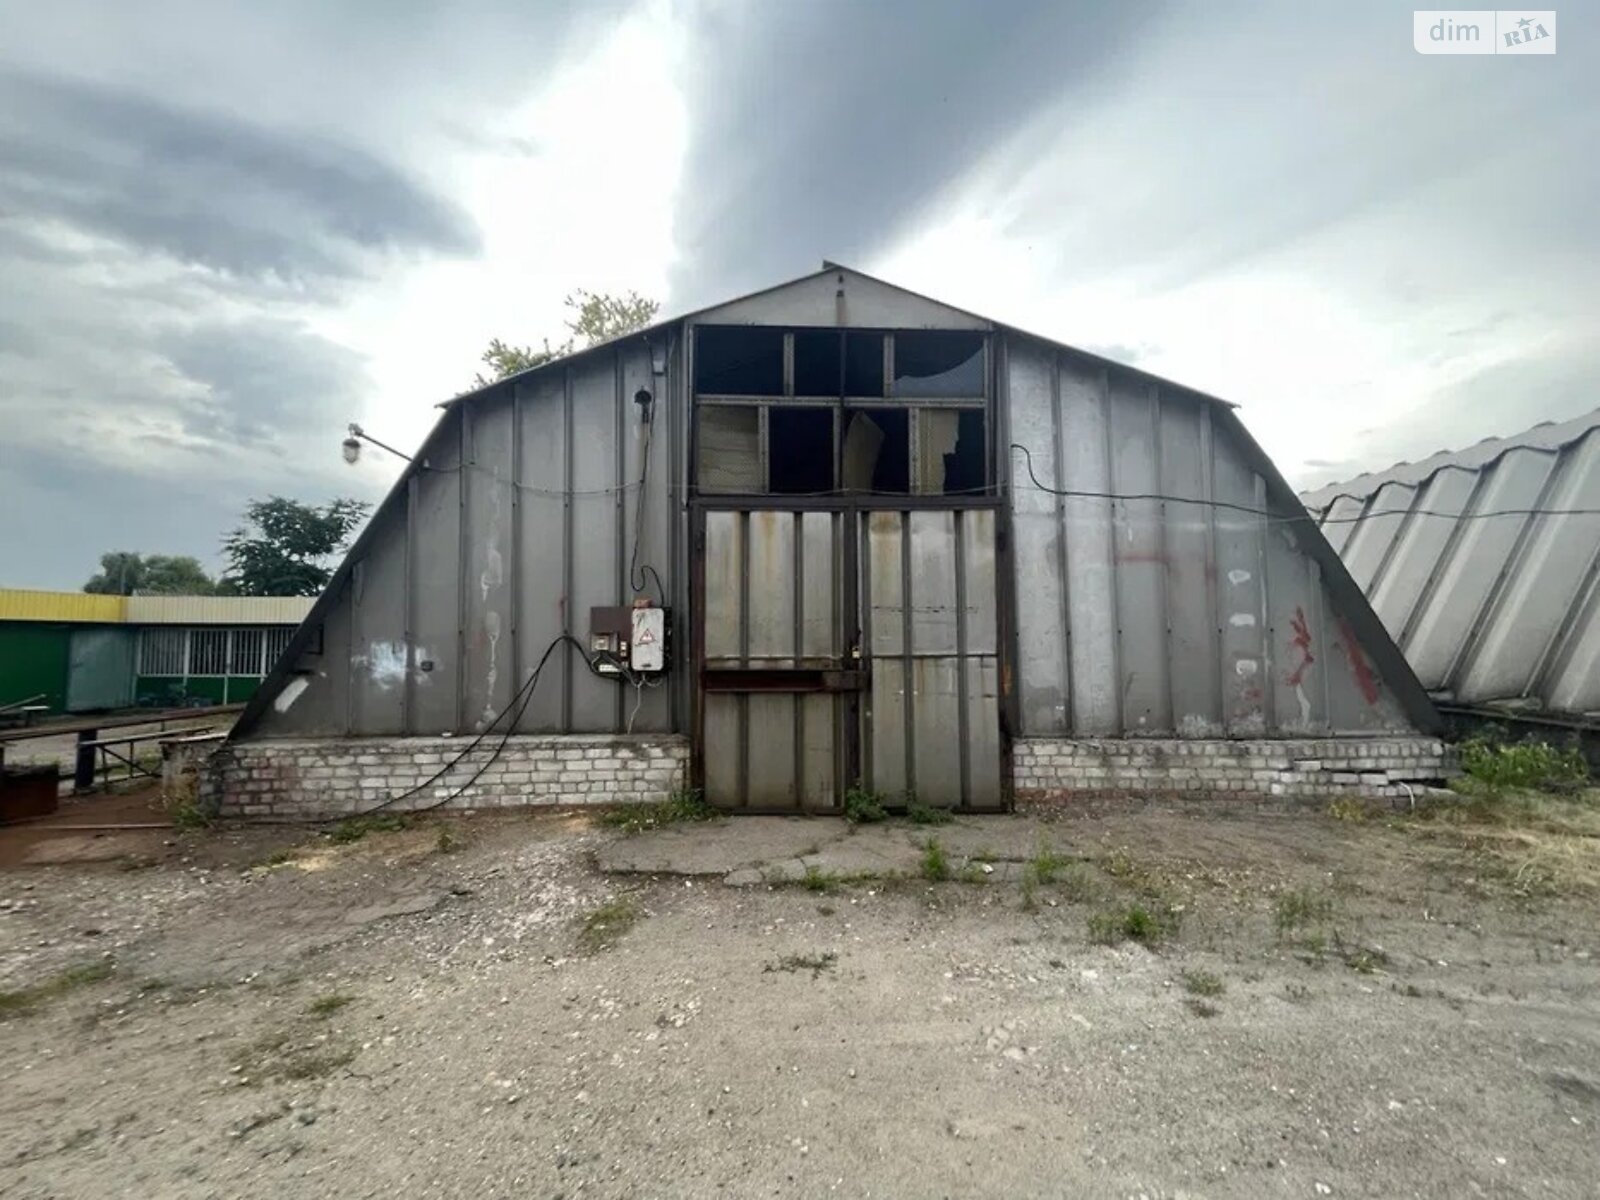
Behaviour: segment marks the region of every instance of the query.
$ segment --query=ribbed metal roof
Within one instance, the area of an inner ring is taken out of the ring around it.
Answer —
[[[1424,684],[1436,696],[1462,703],[1512,705],[1557,713],[1600,714],[1600,409],[1571,421],[1536,426],[1516,436],[1491,440],[1326,487],[1301,496]]]

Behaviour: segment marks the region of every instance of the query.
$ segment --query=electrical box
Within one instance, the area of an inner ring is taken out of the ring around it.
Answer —
[[[637,608],[632,609],[632,669],[638,673],[655,673],[665,670],[666,629],[665,610],[660,608]]]
[[[606,606],[591,608],[589,651],[597,659],[596,669],[602,673],[620,675],[625,671],[637,674],[651,674],[665,671],[667,663],[669,610],[657,607]]]

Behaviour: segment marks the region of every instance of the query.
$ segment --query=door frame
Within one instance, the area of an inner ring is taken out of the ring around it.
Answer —
[[[1014,634],[1014,576],[1011,559],[1010,510],[1004,491],[967,496],[858,494],[849,496],[793,497],[777,494],[697,495],[689,501],[690,591],[689,637],[690,693],[690,785],[703,792],[705,785],[705,745],[704,728],[707,661],[704,632],[706,584],[705,530],[707,513],[769,511],[791,513],[823,512],[840,514],[843,531],[840,559],[842,636],[847,650],[862,647],[859,558],[860,517],[867,512],[991,510],[995,512],[995,584],[997,671],[1000,693],[997,700],[1001,804],[998,809],[957,806],[951,812],[1005,812],[1013,807],[1011,705]],[[796,808],[741,807],[725,811],[756,815],[841,814],[843,792],[859,778],[862,764],[862,690],[851,690],[841,700],[835,752],[837,785],[841,803],[837,809],[809,808],[803,800]],[[826,689],[795,689],[795,694]]]

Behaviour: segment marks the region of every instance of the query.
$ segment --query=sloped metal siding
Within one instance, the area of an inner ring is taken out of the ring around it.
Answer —
[[[1274,496],[1235,420],[1221,406],[1138,374],[1019,335],[1009,335],[1001,362],[1010,440],[1028,448],[1041,488],[1032,484],[1020,451],[1010,457],[1015,552],[1020,728],[1025,735],[1233,737],[1402,731],[1414,727],[1370,650],[1336,602],[1308,540],[1317,534],[1290,497]]]
[[[1578,714],[1600,711],[1600,513],[1563,513],[1567,509],[1600,510],[1600,413],[1570,427],[1569,439],[1552,444],[1546,428],[1461,454],[1459,461],[1427,460],[1426,473],[1401,470],[1325,489],[1309,498],[1328,536],[1428,689],[1462,703],[1530,702],[1547,711]]]
[[[627,604],[635,597],[628,572],[646,431],[633,396],[642,387],[657,395],[639,563],[653,566],[681,614],[673,557],[681,536],[671,479],[678,473],[681,365],[674,352],[665,379],[653,378],[647,348],[632,341],[578,359],[564,371],[545,371],[447,410],[406,480],[383,504],[354,554],[336,595],[294,663],[294,675],[260,713],[251,736],[476,734],[509,706],[551,642],[564,630],[586,641],[590,606]],[[673,685],[635,691],[587,672],[569,646],[554,651],[515,729],[520,732],[623,732],[664,732],[675,728],[682,701]]]

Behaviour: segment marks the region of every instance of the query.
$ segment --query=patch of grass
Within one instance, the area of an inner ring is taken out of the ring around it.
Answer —
[[[625,803],[596,814],[595,820],[603,826],[620,829],[629,835],[673,824],[722,820],[724,814],[706,801],[701,792],[695,789],[679,789],[663,801]]]
[[[1090,940],[1100,944],[1113,945],[1129,940],[1148,946],[1153,946],[1177,934],[1181,921],[1181,910],[1169,905],[1135,903],[1101,910],[1091,914],[1087,920]]]
[[[1333,914],[1333,902],[1331,898],[1313,889],[1300,888],[1283,892],[1277,900],[1274,911],[1275,924],[1281,935],[1328,920]]]
[[[947,852],[937,838],[930,837],[925,844],[919,866],[921,876],[931,882],[942,882],[951,878],[951,869]]]
[[[280,849],[267,855],[252,865],[259,869],[269,869],[286,864],[292,861],[294,857],[293,851],[286,849]]]
[[[841,876],[836,872],[822,870],[814,865],[807,865],[800,884],[807,890],[815,893],[832,894],[838,891],[841,885]]]
[[[28,987],[0,993],[0,1018],[25,1015],[33,1012],[45,1004],[63,997],[83,987],[106,980],[114,973],[114,964],[109,961],[101,961],[66,969],[46,980]]]
[[[948,824],[953,820],[953,816],[948,810],[924,805],[912,795],[907,795],[906,818],[913,825],[934,826]]]
[[[351,844],[361,840],[371,833],[400,831],[409,827],[411,818],[399,813],[384,813],[350,818],[339,822],[329,833],[330,840],[337,844]]]
[[[1191,994],[1196,996],[1213,998],[1222,995],[1226,987],[1219,976],[1202,970],[1192,970],[1183,972],[1182,979],[1185,990]]]
[[[889,814],[879,793],[868,790],[858,783],[846,790],[844,801],[844,817],[852,824],[865,824],[882,822],[888,818]]]
[[[328,1018],[356,1001],[357,997],[351,994],[331,993],[314,999],[308,1006],[306,1011],[313,1016],[323,1018]]]
[[[1341,798],[1332,801],[1328,809],[1329,816],[1340,821],[1354,823],[1365,823],[1372,817],[1372,808],[1362,800],[1350,798]]]
[[[975,860],[965,865],[958,874],[958,878],[961,882],[971,884],[981,884],[986,882],[988,878],[988,873],[984,871],[982,862]]]
[[[1219,1015],[1221,1010],[1217,1007],[1198,997],[1192,996],[1185,999],[1185,1003],[1190,1012],[1201,1018],[1210,1018]]]
[[[643,914],[641,907],[629,896],[618,896],[592,910],[584,917],[578,939],[581,948],[590,953],[596,953],[611,947],[634,926]]]
[[[196,831],[210,828],[213,819],[200,805],[194,796],[183,794],[163,796],[163,807],[174,828],[183,831]]]
[[[254,1082],[259,1079],[275,1079],[292,1082],[303,1082],[323,1078],[354,1061],[359,1051],[355,1045],[331,1042],[320,1035],[310,1041],[298,1042],[290,1031],[280,1030],[262,1036],[235,1054],[234,1063],[240,1074]]]
[[[1022,877],[1020,896],[1020,908],[1026,912],[1035,912],[1038,908],[1037,890],[1038,884],[1037,878],[1031,870],[1025,870]]]
[[[763,973],[773,973],[777,972],[794,973],[801,971],[810,971],[814,979],[818,977],[825,971],[833,970],[837,962],[837,954],[832,951],[818,953],[785,955],[763,967]]]

